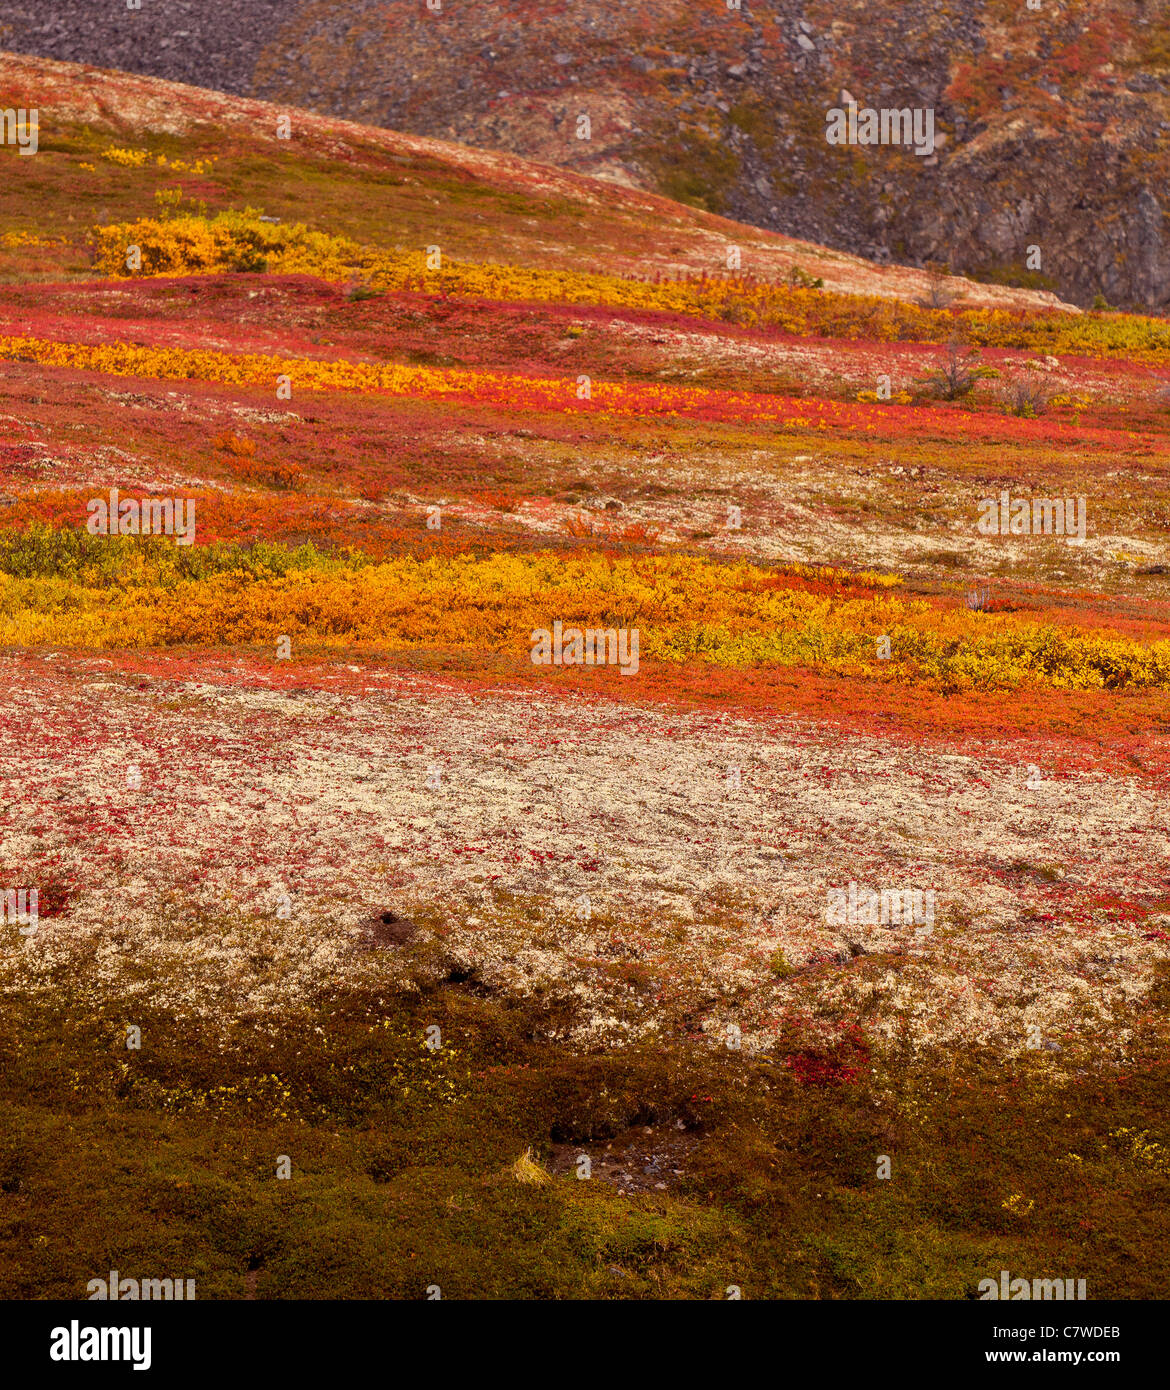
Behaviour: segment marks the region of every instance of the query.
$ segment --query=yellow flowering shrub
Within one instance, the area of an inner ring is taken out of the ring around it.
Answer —
[[[154,646],[180,644],[270,643],[283,633],[328,646],[465,648],[524,656],[534,631],[559,619],[567,626],[639,628],[642,658],[671,662],[703,661],[727,667],[800,666],[831,672],[922,681],[955,689],[1036,686],[1075,689],[1134,687],[1170,688],[1170,641],[1145,645],[1117,635],[1067,633],[1013,615],[951,610],[877,589],[870,597],[846,597],[778,586],[774,571],[677,555],[627,559],[594,553],[439,557],[259,574],[240,568],[164,583],[155,570],[128,568],[96,585],[77,578],[0,574],[0,645]],[[876,658],[876,638],[890,637],[891,659]]]
[[[21,229],[4,233],[0,238],[0,243],[5,249],[41,247],[57,244],[64,239],[57,239],[56,244],[53,239],[40,237],[33,233]]]
[[[102,158],[109,162],[128,168],[141,168],[151,161],[151,153],[146,150],[122,147],[111,147],[102,152]],[[206,157],[195,161],[172,160],[163,155],[158,155],[153,158],[154,165],[161,170],[202,175],[210,171],[215,162],[215,157]],[[93,165],[82,164],[83,168],[94,169]]]
[[[164,220],[149,218],[90,230],[97,270],[111,276],[126,276],[126,247],[137,244],[142,254],[142,275],[171,275],[266,270],[276,273],[303,273],[341,282],[357,278],[375,290],[407,290],[508,301],[527,300],[668,311],[795,333],[883,341],[946,342],[956,330],[956,314],[883,298],[762,282],[746,276],[697,276],[681,280],[634,280],[613,274],[442,260],[438,266],[429,265],[426,252],[375,248],[295,224],[262,222],[258,211],[245,208],[208,217],[189,213]],[[1047,352],[1117,354],[1148,361],[1170,361],[1170,324],[1164,319],[1138,315],[1041,312],[1030,314],[986,309],[960,311],[957,317],[971,342],[983,346],[1018,347]]]
[[[1132,1162],[1162,1174],[1170,1175],[1170,1150],[1164,1145],[1150,1139],[1148,1131],[1137,1131],[1127,1126],[1111,1132],[1110,1138],[1114,1140]]]
[[[703,387],[617,382],[593,382],[587,404],[577,396],[577,383],[571,378],[536,377],[460,368],[435,368],[394,363],[377,364],[253,353],[230,354],[214,350],[169,348],[123,343],[84,344],[25,337],[0,337],[0,359],[37,362],[116,375],[271,386],[280,375],[295,379],[298,389],[346,389],[422,398],[461,398],[533,411],[600,411],[639,419],[649,413],[694,417],[711,408],[797,430],[827,429],[832,423],[855,429],[874,429],[871,420],[853,418],[850,407],[831,402],[789,401],[783,398],[720,392]]]
[[[913,400],[913,396],[908,392],[901,390],[887,397],[880,396],[876,390],[860,390],[854,398],[861,403],[878,403],[884,400],[900,404],[910,404]]]
[[[145,164],[149,156],[149,151],[120,147],[111,147],[102,152],[102,158],[123,167],[140,167]]]

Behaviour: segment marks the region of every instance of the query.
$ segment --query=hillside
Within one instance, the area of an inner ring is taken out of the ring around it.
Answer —
[[[1095,300],[1158,312],[1170,304],[1170,239],[1162,207],[1170,176],[1170,22],[1158,0],[1069,0],[1033,11],[1016,0],[954,0],[886,6],[876,24],[872,5],[818,0],[758,0],[731,11],[723,0],[644,0],[635,7],[609,0],[571,8],[502,0],[468,6],[453,0],[436,13],[414,0],[239,1],[223,16],[179,0],[155,0],[137,12],[97,9],[81,0],[44,0],[36,6],[0,2],[0,42],[17,51],[125,68],[528,157],[663,193],[744,221],[878,260],[946,263],[958,273],[1052,289],[1086,307]],[[852,97],[860,106],[933,109],[939,146],[929,159],[891,147],[833,148],[825,140],[825,112]],[[590,116],[590,139],[577,138],[580,114]]]
[[[443,250],[453,256],[574,270],[586,268],[642,278],[726,273],[729,250],[737,247],[744,272],[779,281],[801,268],[833,290],[915,300],[930,294],[930,276],[912,267],[874,265],[861,258],[752,228],[638,190],[618,189],[587,176],[501,154],[297,112],[287,141],[279,136],[288,108],[129,75],[4,55],[0,92],[7,108],[41,111],[37,171],[53,167],[51,194],[38,199],[36,178],[10,180],[0,192],[0,228],[26,234],[34,223],[44,245],[45,267],[77,274],[91,265],[74,200],[95,204],[98,222],[151,211],[160,171],[158,159],[176,151],[201,173],[178,172],[163,181],[213,209],[244,201],[262,203],[269,215],[297,219],[376,244],[424,246],[441,233]],[[1053,294],[956,280],[946,292],[969,307],[1003,308],[1060,305]],[[100,161],[92,172],[79,169],[95,152],[120,139],[150,147],[151,164],[135,168]]]
[[[0,923],[0,1282],[7,1297],[80,1299],[96,1271],[189,1276],[207,1299],[471,1298],[976,1299],[986,1278],[1075,1271],[1093,1298],[1158,1299],[1168,1278],[1166,1057],[1170,1033],[1170,325],[1162,318],[1065,305],[1053,295],[879,265],[565,168],[147,78],[8,56],[3,103],[42,111],[38,154],[0,148],[0,889],[39,892],[39,921]]]

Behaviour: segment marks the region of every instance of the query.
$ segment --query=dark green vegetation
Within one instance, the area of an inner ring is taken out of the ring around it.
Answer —
[[[253,1018],[216,1031],[80,988],[5,999],[0,1014],[0,1259],[7,1297],[83,1297],[87,1281],[117,1267],[125,1277],[194,1277],[199,1298],[423,1297],[436,1282],[446,1297],[723,1297],[733,1283],[748,1297],[973,1298],[979,1280],[1006,1268],[1025,1277],[1085,1277],[1090,1297],[1159,1298],[1170,1276],[1170,1186],[1164,1060],[1156,1062],[1139,1039],[1123,1071],[1056,1078],[1040,1056],[1000,1064],[969,1055],[867,1057],[850,1037],[821,1050],[790,1037],[786,1065],[686,1042],[589,1056],[547,1040],[553,1020],[536,1005],[492,996],[458,973],[412,997],[339,993],[283,1024]],[[667,1189],[624,1194],[598,1173],[606,1142],[634,1128],[642,1146],[684,1140],[689,1147]],[[555,1143],[570,1164],[579,1150],[593,1155],[594,1178],[582,1182],[568,1166],[542,1186],[519,1183],[510,1168],[529,1146],[546,1162]],[[429,1052],[423,1030],[440,1025],[443,1048]],[[141,1027],[141,1051],[126,1048],[128,1023]],[[876,1178],[881,1154],[892,1160],[891,1179]],[[291,1158],[292,1177],[276,1178],[279,1156]],[[1165,1008],[1166,982],[1151,1002]]]
[[[271,577],[305,569],[329,572],[359,567],[370,560],[357,549],[348,549],[343,557],[325,552],[308,542],[294,548],[261,540],[247,546],[222,542],[190,549],[176,546],[169,538],[150,536],[95,536],[80,530],[55,529],[35,522],[26,532],[0,531],[0,573],[24,578],[53,576],[72,579],[100,587],[138,582],[169,584],[205,578],[214,574],[230,573],[252,578]]]

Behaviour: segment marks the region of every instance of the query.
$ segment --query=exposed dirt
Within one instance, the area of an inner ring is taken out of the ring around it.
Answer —
[[[680,1119],[669,1125],[638,1126],[604,1141],[581,1143],[562,1142],[553,1144],[549,1166],[554,1175],[567,1175],[603,1183],[623,1194],[666,1190],[679,1184],[687,1175],[686,1161],[698,1142],[697,1136],[688,1131]]]

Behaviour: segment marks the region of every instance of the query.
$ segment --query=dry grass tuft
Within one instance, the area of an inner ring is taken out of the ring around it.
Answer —
[[[509,1170],[514,1179],[518,1182],[528,1185],[544,1185],[551,1182],[551,1176],[546,1169],[535,1160],[532,1155],[532,1149],[530,1146],[515,1162]]]

